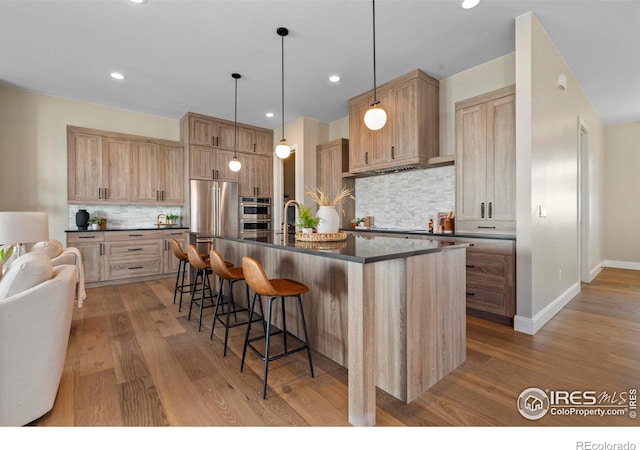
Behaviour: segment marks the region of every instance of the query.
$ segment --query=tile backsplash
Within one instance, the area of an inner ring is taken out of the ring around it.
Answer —
[[[356,207],[356,217],[363,217],[367,215],[374,217],[374,226],[380,228],[426,229],[430,218],[435,218],[438,212],[450,211],[455,209],[455,165],[435,168],[415,170],[356,179],[355,187]]]
[[[105,204],[97,205],[88,205],[68,205],[68,218],[69,230],[77,230],[75,216],[79,209],[86,209],[89,213],[91,217],[98,216],[107,218],[107,228],[129,228],[152,227],[155,225],[158,214],[176,214],[182,216],[182,207],[170,206],[126,205],[109,205]]]

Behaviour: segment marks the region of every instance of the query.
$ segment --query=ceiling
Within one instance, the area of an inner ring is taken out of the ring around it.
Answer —
[[[285,122],[304,116],[327,122],[348,116],[348,99],[373,87],[372,52],[372,3],[365,0],[235,0],[229,1],[151,0],[139,5],[126,0],[17,0],[0,0],[0,84],[51,95],[177,119],[188,111],[234,120],[234,82],[230,73],[237,72],[243,76],[238,82],[238,121],[274,129],[281,124],[281,40],[275,29],[286,26],[290,32],[284,39],[285,90]],[[376,57],[378,85],[418,67],[439,80],[514,51],[515,17],[532,10],[568,63],[605,125],[640,120],[640,0],[562,1],[483,0],[477,8],[463,11],[458,0],[377,0],[376,5]],[[127,79],[118,82],[109,77],[111,71],[123,72]],[[335,85],[327,80],[330,74],[339,74],[343,79]],[[269,110],[276,115],[272,119],[264,116]]]

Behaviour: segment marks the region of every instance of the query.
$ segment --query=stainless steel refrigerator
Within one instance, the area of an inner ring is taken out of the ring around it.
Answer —
[[[238,229],[238,184],[234,182],[211,181],[205,180],[190,180],[190,232],[195,233],[202,233],[218,235]]]

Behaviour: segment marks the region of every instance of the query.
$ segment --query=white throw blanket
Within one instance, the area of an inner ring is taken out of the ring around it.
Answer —
[[[85,278],[81,254],[79,250],[75,247],[66,247],[60,255],[52,259],[54,266],[62,264],[72,264],[76,266],[77,270],[76,302],[79,308],[83,306],[83,303],[86,298],[85,283]],[[73,257],[73,261],[71,261],[71,256]]]

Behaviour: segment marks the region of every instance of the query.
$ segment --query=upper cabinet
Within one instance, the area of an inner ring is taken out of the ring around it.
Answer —
[[[412,167],[429,167],[431,158],[439,157],[439,82],[418,69],[377,88],[376,96],[380,103],[380,107],[385,109],[388,118],[386,124],[382,129],[375,131],[369,130],[364,124],[364,116],[373,100],[373,91],[366,92],[350,100],[349,104],[350,154],[349,172],[356,174],[363,172],[376,172],[381,173],[394,170],[401,166]]]
[[[515,86],[508,87],[456,103],[456,227],[458,231],[478,231],[508,233],[515,233],[516,196],[515,165]]]
[[[100,202],[122,204],[134,203],[180,205],[184,203],[184,156],[183,148],[179,142],[168,141],[107,131],[68,126],[67,131],[68,159],[68,199],[70,203]]]
[[[273,168],[272,164],[273,144],[273,131],[266,129],[249,125],[229,121],[194,113],[187,113],[181,120],[182,141],[188,152],[188,158],[189,178],[239,182],[239,195],[252,196],[271,196],[273,192]],[[242,165],[241,169],[238,173],[228,170],[228,163],[234,156],[235,143],[237,142],[238,157]]]
[[[349,140],[340,138],[329,142],[322,144],[316,146],[316,186],[326,194],[329,199],[333,199],[344,188],[351,189],[353,193],[355,186],[355,180],[352,178],[344,178],[341,176],[349,170]],[[350,226],[350,221],[355,217],[355,201],[348,199],[343,202],[340,207],[345,214],[340,214],[341,220],[341,226],[345,228]]]

